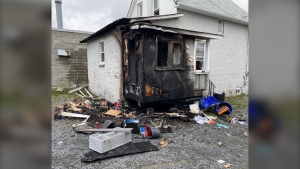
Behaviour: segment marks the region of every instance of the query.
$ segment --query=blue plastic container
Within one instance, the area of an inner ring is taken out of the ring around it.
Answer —
[[[229,112],[223,113],[225,114],[229,116],[230,116],[233,110],[232,106],[228,103],[226,102],[222,102],[218,104],[215,108],[216,113],[218,113],[220,111],[220,107],[225,106],[227,106],[229,108]]]
[[[200,98],[200,105],[202,109],[206,109],[213,105],[218,103],[218,100],[213,96],[208,96],[204,99],[205,98]]]

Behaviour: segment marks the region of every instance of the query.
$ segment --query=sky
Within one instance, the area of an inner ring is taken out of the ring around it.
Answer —
[[[121,18],[126,17],[131,1],[132,0],[62,0],[63,29],[67,29],[84,31],[93,32],[97,31],[106,25],[116,20]],[[55,0],[51,0],[52,2],[52,27],[57,28],[56,17]],[[248,0],[231,0],[234,2],[247,12],[248,10]]]

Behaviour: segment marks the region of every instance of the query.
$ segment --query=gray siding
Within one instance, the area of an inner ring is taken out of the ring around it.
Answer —
[[[153,22],[153,24],[157,24],[158,25],[172,27],[184,29],[188,30],[195,31],[210,33],[217,34],[218,32],[218,19],[216,18],[211,17],[195,13],[183,10],[178,9],[177,12],[180,13],[184,14],[184,16],[177,19],[168,20],[164,20]]]
[[[216,86],[216,90],[222,91],[226,91],[226,95],[235,95],[235,88],[242,88],[242,92],[248,93],[248,82],[243,80],[246,72],[248,56],[247,37],[247,26],[231,22],[225,21],[224,24],[224,35],[223,39],[219,40],[211,40],[210,69],[210,78]],[[243,84],[246,83],[246,85]]]

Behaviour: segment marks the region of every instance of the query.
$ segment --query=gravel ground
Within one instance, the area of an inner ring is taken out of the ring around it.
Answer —
[[[154,169],[159,168],[165,169],[190,168],[194,168],[198,169],[203,168],[223,168],[226,163],[230,163],[232,168],[236,168],[241,169],[248,168],[248,125],[234,124],[228,123],[221,120],[215,121],[230,127],[227,129],[218,127],[218,126],[207,124],[195,124],[191,122],[187,122],[183,123],[182,128],[177,130],[173,133],[164,133],[160,135],[168,140],[172,140],[172,142],[162,149],[155,151],[107,159],[91,163],[82,163],[80,160],[84,153],[91,151],[88,147],[88,135],[74,132],[71,125],[79,122],[83,119],[73,119],[52,120],[52,168],[58,169],[61,168],[103,168],[107,169],[130,168]],[[133,142],[137,142],[149,140],[154,144],[157,145],[160,139],[149,139],[145,138],[141,135],[133,134]],[[53,102],[52,106],[64,104],[71,99],[55,99]],[[233,115],[242,113],[247,116],[247,108],[236,110],[231,114]],[[224,145],[224,147],[219,147],[217,143],[221,141]],[[221,159],[226,162],[222,164],[216,162]]]

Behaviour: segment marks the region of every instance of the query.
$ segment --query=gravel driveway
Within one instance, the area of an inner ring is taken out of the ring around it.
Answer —
[[[227,163],[231,164],[230,168],[236,168],[241,169],[248,168],[248,125],[242,125],[238,123],[234,124],[217,119],[216,122],[229,126],[228,129],[219,127],[215,125],[205,124],[199,124],[191,122],[183,122],[182,128],[176,129],[174,133],[162,133],[161,136],[173,142],[158,151],[155,151],[107,159],[91,163],[82,163],[80,160],[84,153],[91,151],[88,147],[88,135],[74,132],[71,125],[79,122],[83,119],[73,119],[52,120],[52,168],[58,169],[61,168],[100,168],[111,169],[126,168],[130,169],[139,168],[152,169],[161,168],[165,169],[174,168],[193,168],[197,169],[204,168],[226,168],[223,166]],[[133,134],[133,142],[137,142],[149,140],[157,146],[159,139],[149,139],[145,138],[141,135]],[[64,98],[52,100],[54,110],[54,106],[63,104],[72,100]],[[232,116],[242,113],[247,116],[247,108],[233,111]],[[225,147],[219,147],[218,142],[222,142]],[[223,164],[216,162],[221,159],[225,161]]]

